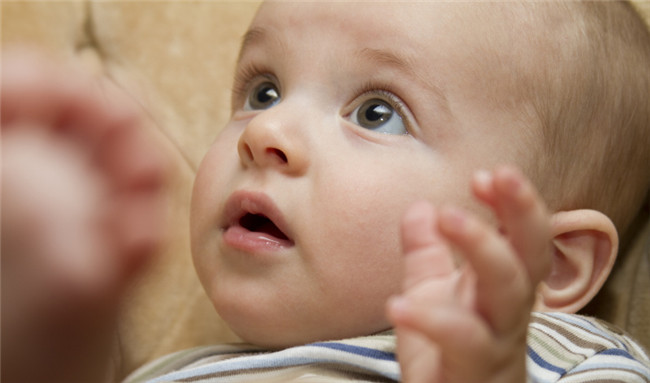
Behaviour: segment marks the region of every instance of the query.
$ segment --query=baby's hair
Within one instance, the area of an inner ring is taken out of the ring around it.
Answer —
[[[545,13],[547,27],[560,28],[549,32],[554,37],[538,41],[550,55],[540,58],[539,76],[528,88],[535,112],[542,125],[543,145],[540,158],[531,170],[537,184],[553,210],[589,208],[601,211],[610,216],[622,236],[645,202],[650,185],[650,35],[647,24],[629,2],[570,2],[542,3],[533,7],[556,7]]]

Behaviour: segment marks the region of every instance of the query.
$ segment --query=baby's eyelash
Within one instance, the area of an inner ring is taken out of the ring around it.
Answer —
[[[263,67],[255,64],[250,64],[239,67],[235,74],[233,83],[232,96],[233,100],[245,97],[250,89],[252,81],[259,77],[266,77],[271,80],[272,78],[270,71]]]
[[[370,82],[370,81],[363,84],[355,94],[359,95],[354,99],[359,99],[365,96],[378,95],[385,99],[394,107],[398,114],[403,117],[403,118],[408,130],[411,128],[411,120],[410,122],[411,115],[408,108],[402,99],[400,98],[392,91],[390,86],[385,84]]]

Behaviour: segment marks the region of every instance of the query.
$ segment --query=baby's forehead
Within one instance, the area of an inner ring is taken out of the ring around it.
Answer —
[[[372,5],[371,11],[369,4],[349,2],[265,2],[260,9],[250,28],[265,28],[277,33],[303,32],[318,29],[320,33],[314,37],[318,40],[324,40],[338,38],[345,36],[358,40],[384,40],[392,37],[398,40],[418,33],[421,29],[410,25],[416,17],[420,18],[422,13],[416,11],[417,4],[379,3]]]
[[[543,40],[547,30],[544,26],[549,17],[536,16],[537,10],[531,9],[532,4],[509,2],[383,2],[379,3],[349,2],[320,2],[267,2],[262,5],[251,26],[251,30],[265,32],[273,37],[265,41],[282,40],[282,45],[296,48],[302,42],[327,49],[333,47],[338,54],[344,54],[344,48],[388,49],[401,55],[406,54],[426,65],[435,65],[436,60],[453,65],[455,61],[462,61],[464,65],[456,66],[460,70],[482,71],[491,70],[490,66],[502,62],[535,61],[533,56],[540,53],[531,48],[530,40]]]
[[[474,51],[475,54],[486,54],[485,49],[513,50],[515,43],[523,41],[529,36],[543,29],[549,17],[534,17],[535,12],[529,8],[530,4],[510,2],[470,2],[436,1],[402,2],[398,1],[377,3],[357,2],[267,2],[262,5],[252,25],[253,28],[269,29],[273,33],[287,33],[294,32],[302,34],[310,30],[319,29],[319,33],[312,37],[316,45],[319,41],[351,39],[361,44],[388,44],[398,47],[411,45],[419,49],[430,47],[440,51],[478,48],[484,52]]]
[[[544,6],[540,7],[540,3],[520,1],[492,2],[481,2],[425,0],[424,1],[356,2],[324,1],[293,2],[277,1],[266,1],[260,7],[255,22],[262,23],[274,21],[289,27],[299,25],[301,20],[307,25],[317,21],[329,21],[331,25],[348,29],[361,24],[372,27],[375,33],[383,29],[413,31],[423,30],[443,24],[457,24],[461,33],[469,24],[476,25],[502,24],[502,21],[507,21],[509,25],[516,25],[524,13],[533,9],[537,12],[543,8],[563,10],[563,8],[553,6],[553,1],[543,2]],[[515,30],[514,33],[523,32]],[[538,20],[543,21],[543,17]]]

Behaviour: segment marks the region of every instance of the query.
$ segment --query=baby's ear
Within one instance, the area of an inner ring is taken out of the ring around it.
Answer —
[[[535,311],[551,311],[571,313],[575,313],[587,304],[598,292],[609,275],[617,255],[618,245],[618,237],[616,229],[611,220],[604,214],[594,210],[573,210],[553,214],[552,221],[552,241],[553,255],[551,272],[539,287],[539,292],[535,307]]]

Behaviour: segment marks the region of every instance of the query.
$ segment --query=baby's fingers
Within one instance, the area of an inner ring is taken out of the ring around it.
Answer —
[[[405,291],[410,289],[421,282],[430,279],[448,275],[453,272],[455,268],[450,250],[446,244],[442,241],[437,233],[436,220],[437,214],[431,204],[425,201],[416,203],[410,207],[403,217],[401,228],[402,246],[405,257],[405,273],[403,287]]]
[[[458,250],[475,274],[476,292],[475,307],[497,333],[510,330],[520,321],[521,315],[506,315],[510,313],[516,313],[529,312],[533,297],[533,292],[523,265],[506,239],[492,227],[463,211],[455,208],[445,208],[440,211],[439,226],[441,234]]]
[[[399,327],[413,331],[425,337],[431,342],[444,351],[441,356],[442,379],[447,382],[459,382],[524,381],[525,371],[520,366],[525,363],[512,363],[513,358],[525,358],[525,343],[519,348],[495,338],[486,323],[472,311],[455,305],[430,307],[416,304],[408,299],[403,298],[390,301],[390,312],[392,321]]]
[[[523,263],[530,278],[530,283],[534,286],[546,276],[550,267],[550,216],[541,198],[531,183],[517,170],[511,167],[501,167],[494,172],[492,177],[493,205],[502,227],[516,253]]]
[[[473,354],[484,356],[489,350],[484,348],[490,343],[491,337],[490,329],[469,310],[455,305],[450,306],[442,305],[431,307],[417,304],[406,298],[395,298],[389,302],[390,313],[396,325],[413,330],[423,335],[441,347],[447,355],[460,354],[467,356]]]

